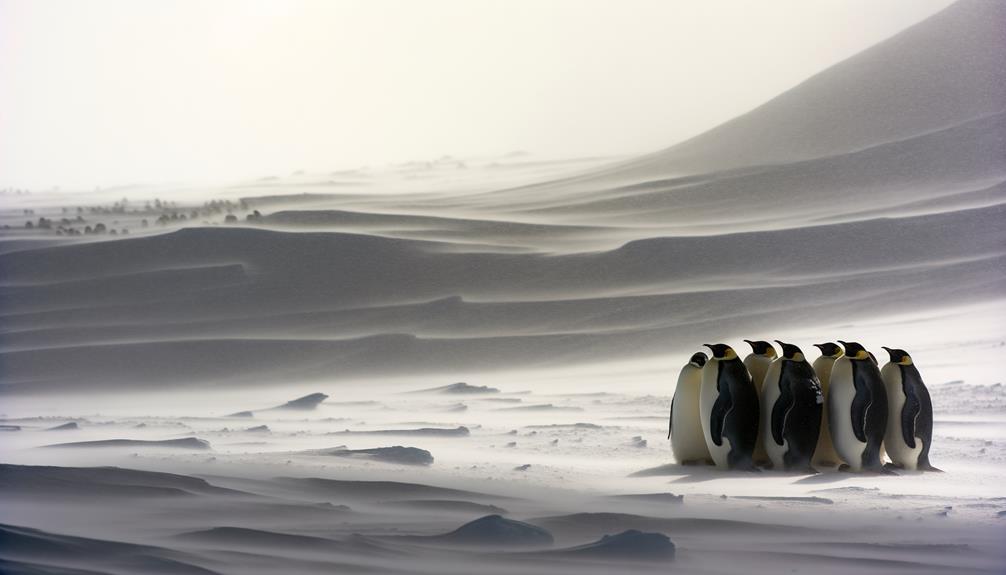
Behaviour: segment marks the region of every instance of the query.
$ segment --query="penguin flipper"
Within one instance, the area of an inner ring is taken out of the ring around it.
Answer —
[[[791,386],[784,383],[780,388],[780,395],[774,405],[772,412],[771,431],[774,442],[781,447],[784,443],[784,434],[786,421],[795,403],[795,398],[791,390]]]
[[[916,425],[917,419],[921,410],[921,403],[918,396],[910,387],[906,396],[906,400],[901,413],[901,428],[904,441],[907,446],[913,450],[916,446],[915,438],[916,432]]]
[[[722,389],[712,408],[710,416],[710,429],[711,437],[715,445],[722,446],[722,436],[726,420],[726,416],[732,408],[732,400],[728,389]]]
[[[669,417],[668,430],[668,439],[672,438],[671,437],[673,424],[673,415],[674,399],[672,398]]]
[[[857,440],[867,444],[866,428],[867,420],[867,413],[873,403],[873,399],[871,391],[868,385],[857,386],[855,395],[851,405],[852,429]]]

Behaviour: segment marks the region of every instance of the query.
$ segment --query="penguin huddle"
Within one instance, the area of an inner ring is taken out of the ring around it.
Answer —
[[[753,350],[742,361],[734,349],[727,344],[705,344],[713,354],[695,353],[681,369],[670,410],[669,435],[674,456],[681,465],[712,463],[723,469],[759,471],[760,466],[794,472],[817,473],[815,466],[838,466],[839,470],[893,473],[892,468],[939,472],[929,461],[933,420],[931,397],[910,355],[905,350],[888,348],[889,361],[881,370],[875,357],[857,342],[815,344],[822,354],[810,364],[798,346],[778,341],[782,355],[769,342],[745,340]],[[884,463],[885,450],[892,463]]]

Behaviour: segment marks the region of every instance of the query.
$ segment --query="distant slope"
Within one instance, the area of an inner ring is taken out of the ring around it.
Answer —
[[[1006,3],[999,0],[961,0],[937,14],[868,49],[825,70],[752,111],[678,145],[622,165],[604,176],[649,178],[719,171],[737,167],[774,164],[851,152],[866,147],[915,136],[1006,110]]]
[[[628,184],[607,185],[602,178],[582,187],[590,191],[573,194],[527,193],[500,203],[512,212],[523,212],[529,217],[547,217],[584,225],[648,226],[639,232],[657,235],[703,235],[815,225],[824,222],[853,221],[880,217],[897,217],[1006,203],[1002,184],[1006,182],[1006,111],[893,142],[879,143],[862,150],[811,159],[754,168],[741,168],[693,178],[661,178]]]

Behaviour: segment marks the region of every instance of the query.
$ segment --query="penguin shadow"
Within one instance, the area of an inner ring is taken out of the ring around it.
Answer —
[[[853,472],[844,470],[840,467],[825,470],[815,475],[811,475],[797,480],[792,483],[797,484],[821,484],[838,483],[848,479],[853,479],[865,477],[895,477],[906,473],[901,470],[894,471],[888,468],[878,471],[865,471]]]
[[[648,468],[628,474],[629,477],[678,476],[692,474],[695,470],[704,468],[715,469],[711,464],[699,463],[691,464],[672,463],[654,467]]]
[[[833,470],[823,471],[817,474],[803,477],[792,482],[794,484],[825,484],[838,483],[848,479],[854,479],[857,475],[850,473],[840,473],[832,469]]]
[[[685,469],[687,474],[672,480],[668,483],[682,484],[707,482],[713,480],[725,478],[743,478],[758,477],[762,475],[756,471],[734,470],[728,470],[719,468],[713,465],[704,465],[700,466],[691,466]]]
[[[930,465],[926,468],[908,469],[900,465],[889,462],[883,465],[884,474],[891,475],[899,475],[916,476],[923,475],[927,473],[946,473],[941,469],[937,468]]]
[[[675,463],[671,463],[638,471],[632,473],[627,477],[671,477],[678,476],[669,482],[674,483],[692,483],[705,481],[715,479],[717,475],[721,476],[724,472],[711,464],[703,463],[689,463],[685,464]]]
[[[680,464],[672,463],[650,468],[643,469],[629,474],[628,477],[643,477],[664,476],[679,475],[684,473],[683,468]]]
[[[775,478],[796,478],[809,479],[823,475],[822,471],[814,469],[801,469],[781,470],[769,468],[762,468],[763,476]]]

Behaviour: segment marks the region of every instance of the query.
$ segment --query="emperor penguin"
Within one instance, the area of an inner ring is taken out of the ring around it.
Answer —
[[[835,360],[831,374],[828,395],[829,425],[836,452],[845,463],[840,470],[885,472],[881,459],[882,444],[887,425],[888,413],[887,395],[880,370],[863,346],[855,342],[838,341],[844,346],[845,355]]]
[[[821,355],[815,359],[812,366],[820,382],[826,407],[828,405],[828,393],[832,371],[835,361],[844,354],[841,346],[831,342],[819,344],[813,344],[821,351]],[[821,466],[837,466],[841,460],[834,447],[831,436],[829,420],[829,410],[825,407],[822,412],[821,428],[817,445],[812,463]]]
[[[885,364],[881,372],[887,393],[889,411],[884,443],[888,455],[896,467],[910,470],[941,471],[930,464],[929,457],[932,436],[933,418],[933,409],[930,395],[910,355],[904,350],[884,347],[890,357],[889,363]]]
[[[775,348],[768,341],[761,341],[743,340],[752,348],[752,352],[745,357],[743,361],[751,376],[757,392],[761,399],[765,375],[769,366],[777,356]],[[769,458],[766,453],[763,438],[766,432],[766,427],[760,426],[753,457],[756,464],[765,464],[769,462]]]
[[[818,441],[821,424],[824,399],[818,378],[799,347],[776,340],[783,352],[782,356],[771,363],[766,375],[761,397],[761,424],[764,447],[775,469],[816,473],[811,464]]]
[[[699,352],[693,355],[681,369],[671,404],[668,436],[671,440],[672,452],[680,465],[690,465],[712,461],[705,439],[700,414],[700,396],[703,367],[708,359],[705,353]]]
[[[758,433],[760,411],[757,392],[747,369],[732,347],[725,344],[703,344],[712,351],[712,356],[703,368],[700,401],[700,410],[703,433],[712,459],[718,468],[758,471],[753,462],[753,455]]]

